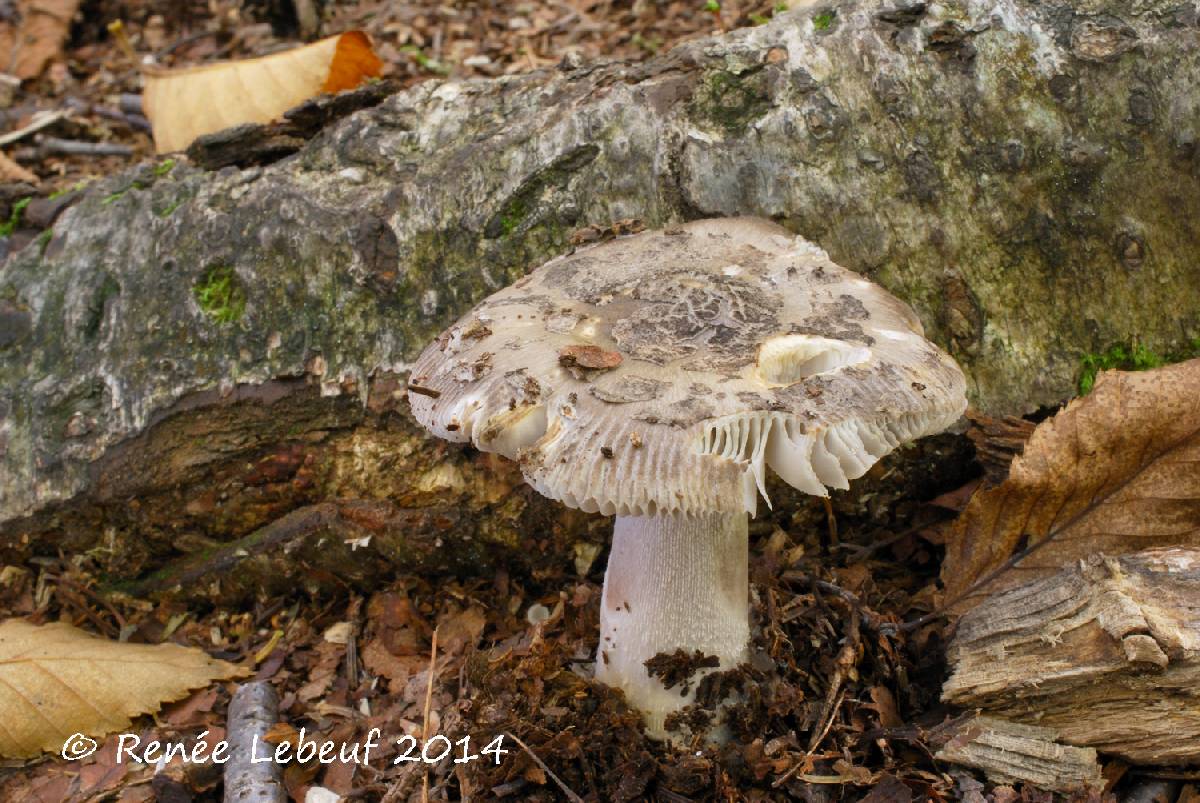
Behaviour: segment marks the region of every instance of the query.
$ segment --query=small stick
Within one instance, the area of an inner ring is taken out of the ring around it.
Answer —
[[[857,663],[860,638],[860,618],[857,610],[851,607],[845,643],[836,658],[835,669],[818,722],[827,722],[820,732],[814,731],[808,746],[809,754],[813,752],[828,732],[836,715],[842,693],[842,686],[850,671]]]
[[[281,765],[273,761],[252,763],[254,740],[261,742],[278,718],[278,698],[272,686],[268,682],[256,681],[240,685],[234,694],[228,709],[227,730],[230,749],[228,762],[224,771],[224,803],[286,803],[287,795],[281,780]]]
[[[92,112],[101,117],[114,120],[125,124],[132,128],[145,131],[152,131],[152,126],[148,119],[139,114],[130,114],[105,106],[97,105],[92,107]]]
[[[10,132],[0,136],[0,147],[10,144],[68,117],[70,113],[64,109],[55,111],[43,111],[35,113],[31,122],[23,128]]]
[[[811,760],[815,755],[812,751],[808,751],[803,758],[796,762],[791,768],[772,783],[772,788],[777,788],[806,767],[811,769],[812,762]],[[802,779],[809,777],[806,770],[798,776]],[[830,753],[824,753],[821,757],[825,758],[832,757]],[[834,752],[833,756],[839,755]],[[832,718],[829,723],[832,725]]]
[[[127,114],[144,116],[143,102],[140,94],[123,93],[118,96],[118,106],[121,111]]]
[[[115,143],[88,142],[82,141],[61,139],[52,137],[43,137],[38,140],[39,148],[44,152],[71,155],[98,156],[131,156],[135,150],[132,146]]]
[[[85,585],[78,583],[62,575],[48,575],[47,578],[69,586],[81,594],[107,610],[117,622],[119,629],[124,629],[126,625],[125,619],[109,601]]]
[[[84,114],[94,114],[101,117],[114,120],[125,124],[131,127],[149,131],[151,127],[150,123],[140,112],[134,113],[128,113],[120,109],[98,104],[92,104],[76,98],[67,98],[66,103],[67,107],[76,112]]]
[[[506,732],[504,735],[516,742],[530,757],[542,771],[546,773],[559,787],[571,803],[584,803],[583,799],[566,785],[526,744],[513,734]]]
[[[423,715],[422,738],[422,745],[427,743],[433,689],[437,654],[437,628],[435,627],[432,634],[431,654],[428,674],[429,674]],[[422,803],[428,803],[428,768],[426,768],[422,780]]]
[[[825,508],[830,547],[836,547],[840,545],[836,517],[829,497],[823,497],[822,500]]]

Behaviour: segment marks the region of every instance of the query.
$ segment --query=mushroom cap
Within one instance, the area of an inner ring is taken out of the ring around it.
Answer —
[[[911,309],[882,288],[831,262],[825,251],[768,221],[749,218],[704,220],[612,240],[555,259],[483,301],[425,349],[410,373],[409,398],[416,419],[435,435],[518,460],[527,481],[542,494],[582,510],[622,515],[755,511],[758,493],[764,496],[764,465],[801,491],[825,497],[828,487],[842,488],[902,442],[945,430],[966,408],[964,376],[952,358],[924,338],[921,323]]]

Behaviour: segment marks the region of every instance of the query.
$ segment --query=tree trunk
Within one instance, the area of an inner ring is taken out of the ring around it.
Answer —
[[[1200,148],[1200,45],[1195,6],[1170,0],[950,1],[897,7],[851,0],[830,8],[798,10],[763,26],[681,46],[645,63],[588,66],[487,81],[426,83],[330,124],[300,147],[293,131],[260,138],[260,153],[299,152],[263,167],[206,172],[194,166],[145,167],[99,182],[59,219],[52,234],[9,259],[0,272],[0,533],[10,562],[37,550],[90,549],[118,576],[135,576],[182,554],[202,563],[231,538],[271,539],[260,530],[293,510],[312,513],[307,538],[357,565],[376,549],[409,566],[474,567],[499,555],[529,556],[578,538],[592,520],[535,497],[510,465],[426,439],[407,414],[402,392],[407,365],[428,340],[480,298],[569,247],[573,230],[635,217],[652,226],[701,216],[751,214],[773,217],[912,303],[931,332],[968,370],[975,404],[994,415],[1058,401],[1071,393],[1081,356],[1132,338],[1163,354],[1200,335]],[[329,552],[315,548],[312,578]]]
[[[1050,728],[1067,744],[1089,747],[1136,764],[1165,765],[1194,763],[1200,752],[1200,549],[1173,548],[1150,550],[1118,558],[1096,557],[1049,578],[989,597],[961,618],[948,653],[953,672],[943,690],[943,699],[955,705],[1011,720]]]

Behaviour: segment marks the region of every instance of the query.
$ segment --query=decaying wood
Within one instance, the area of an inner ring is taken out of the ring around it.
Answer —
[[[1019,724],[988,716],[980,716],[963,723],[936,755],[938,759],[982,770],[991,781],[1000,784],[1024,782],[1041,789],[1068,792],[1102,788],[1103,781],[1095,749],[1063,745],[1058,740],[1058,735],[1053,729]]]
[[[994,486],[1006,479],[1013,459],[1021,453],[1035,428],[1034,423],[1015,416],[991,417],[969,408],[966,414],[972,425],[966,434],[976,448],[976,459],[984,468],[984,486]]]
[[[1200,549],[1164,548],[1116,558],[1095,555],[1050,577],[989,597],[960,619],[948,654],[954,672],[943,688],[943,698],[952,704],[1012,720],[1051,728],[1068,744],[1091,747],[1137,764],[1180,765],[1200,761]]]
[[[992,416],[1058,402],[1073,391],[1081,357],[1131,337],[1163,354],[1199,335],[1200,164],[1195,89],[1200,73],[1196,9],[1177,0],[1063,0],[950,0],[935,4],[844,0],[781,13],[768,24],[678,46],[644,63],[580,64],[497,80],[433,81],[397,93],[380,84],[292,111],[279,126],[215,135],[172,163],[148,164],[93,183],[44,237],[0,265],[0,560],[17,565],[36,555],[86,551],[113,580],[140,578],[167,563],[209,553],[308,505],[367,499],[404,511],[458,504],[470,526],[442,527],[434,514],[396,539],[439,545],[447,561],[474,567],[504,552],[521,560],[551,551],[522,541],[543,532],[570,543],[588,521],[563,526],[561,507],[526,493],[514,471],[427,438],[404,411],[406,367],[432,337],[485,296],[572,247],[573,233],[634,219],[651,228],[705,216],[756,215],[773,218],[904,298],[970,375],[974,403]],[[358,554],[389,544],[378,535]]]
[[[278,719],[278,698],[270,684],[261,680],[240,685],[229,704],[227,730],[230,753],[224,772],[224,803],[284,803],[288,798],[282,779],[282,765],[274,760],[262,760],[274,748],[264,742],[264,737]],[[253,762],[256,752],[259,760]]]

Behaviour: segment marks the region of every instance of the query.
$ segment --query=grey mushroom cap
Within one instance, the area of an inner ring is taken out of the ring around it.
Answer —
[[[925,337],[913,310],[880,287],[831,262],[826,252],[769,221],[747,218],[705,220],[616,239],[553,260],[478,305],[425,349],[412,369],[408,393],[415,417],[435,435],[518,460],[527,481],[542,494],[582,510],[622,515],[754,512],[768,465],[794,488],[822,496],[858,477],[899,444],[947,429],[965,410],[965,378],[953,360]]]

